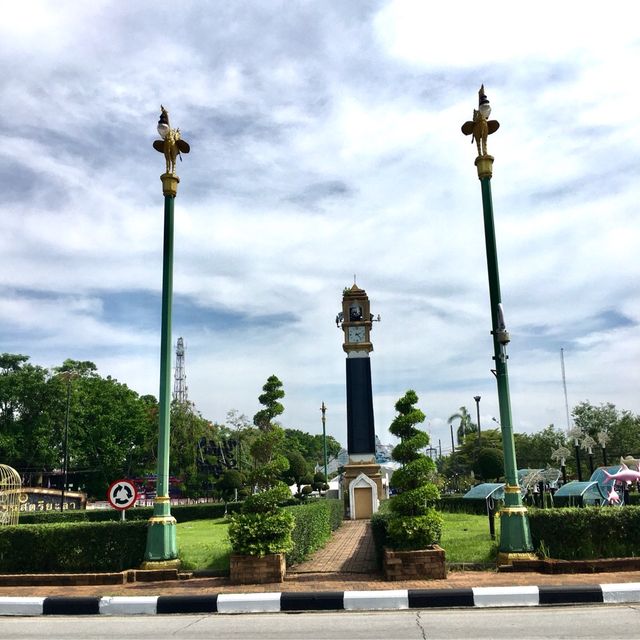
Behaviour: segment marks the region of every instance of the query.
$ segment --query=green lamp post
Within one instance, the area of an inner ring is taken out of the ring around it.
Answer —
[[[320,410],[322,414],[323,442],[323,451],[324,473],[324,483],[328,483],[327,466],[327,456],[326,433],[326,412],[327,408],[323,400]]]
[[[474,110],[473,121],[465,122],[461,131],[466,135],[471,135],[477,146],[478,156],[475,161],[481,185],[492,324],[495,368],[494,372],[497,383],[506,485],[504,506],[500,512],[501,531],[499,549],[498,564],[510,564],[517,558],[531,559],[533,549],[526,509],[523,505],[518,481],[509,389],[506,346],[511,340],[505,324],[501,298],[491,190],[492,167],[494,158],[487,153],[487,137],[498,129],[499,122],[488,119],[492,110],[482,85],[479,92],[479,108]]]
[[[175,164],[178,154],[190,152],[189,144],[180,138],[180,129],[172,129],[169,124],[168,112],[161,105],[161,113],[157,128],[162,140],[157,140],[152,144],[156,150],[164,154],[166,163],[166,172],[161,175],[164,198],[164,220],[161,347],[159,402],[159,429],[157,483],[153,515],[149,521],[144,568],[154,568],[177,565],[176,521],[170,511],[169,478],[171,362],[171,336],[173,268],[174,205],[179,178],[175,173]]]

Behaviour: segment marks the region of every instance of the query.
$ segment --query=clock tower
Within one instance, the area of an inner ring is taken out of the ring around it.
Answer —
[[[378,509],[379,501],[383,496],[383,491],[379,466],[376,462],[375,451],[375,437],[370,354],[373,350],[370,334],[373,322],[377,321],[370,312],[370,303],[366,292],[355,284],[350,288],[346,288],[343,293],[342,308],[336,319],[336,323],[344,332],[343,349],[346,353],[347,446],[350,461],[345,467],[343,490],[349,494],[350,514],[351,519],[362,519],[367,518]]]

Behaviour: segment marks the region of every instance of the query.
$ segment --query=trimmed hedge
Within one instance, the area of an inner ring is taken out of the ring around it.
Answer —
[[[77,523],[22,525],[3,527],[0,539],[0,573],[76,573],[119,571],[139,567],[143,560],[147,536],[147,523],[142,521],[133,522]]]
[[[629,506],[636,505],[640,505],[640,493],[634,492],[630,492],[628,495],[628,504]]]
[[[388,545],[388,526],[392,516],[388,511],[379,510],[371,516],[371,522],[372,532],[375,549],[377,564],[380,569],[383,565],[384,547]]]
[[[628,507],[582,507],[547,509],[528,508],[529,521],[534,548],[542,555],[555,559],[574,560],[640,556],[640,507],[630,506]]]
[[[287,507],[286,510],[294,516],[295,526],[292,535],[294,547],[286,556],[288,566],[304,561],[312,553],[321,548],[330,537],[332,532],[341,525],[343,518],[343,502],[337,499],[321,499],[296,506]]]
[[[465,499],[460,495],[448,495],[442,497],[436,502],[435,507],[438,511],[453,513],[465,513],[473,515],[486,515],[486,500],[471,500]],[[502,507],[503,501],[496,501],[495,511]]]
[[[72,522],[97,522],[120,521],[120,512],[114,509],[93,509],[89,510],[67,511],[48,511],[21,513],[19,517],[19,524],[67,523]],[[206,519],[215,519],[224,517],[225,511],[225,503],[205,503],[207,504],[177,505],[171,507],[171,513],[175,518],[177,522],[183,522]],[[153,507],[138,507],[127,510],[126,515],[127,521],[148,520],[153,514]],[[240,512],[243,502],[229,502],[227,506],[227,514]]]

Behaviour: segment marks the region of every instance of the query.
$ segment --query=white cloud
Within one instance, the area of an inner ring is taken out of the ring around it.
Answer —
[[[158,316],[142,304],[160,293],[162,256],[162,157],[151,148],[161,102],[193,147],[178,168],[181,180],[176,202],[174,292],[184,312],[173,331],[187,340],[187,373],[191,397],[206,417],[221,421],[231,407],[253,416],[263,381],[274,372],[286,383],[284,424],[318,432],[320,402],[329,404],[328,431],[345,443],[344,369],[341,337],[333,322],[344,286],[356,275],[384,320],[375,326],[372,362],[377,430],[384,441],[396,399],[410,386],[419,391],[435,439],[450,447],[447,417],[482,394],[482,422],[497,415],[480,189],[474,165],[475,149],[459,130],[472,113],[479,84],[484,81],[501,127],[488,143],[495,157],[493,195],[503,301],[512,336],[510,365],[514,425],[527,431],[563,422],[564,404],[560,382],[559,347],[565,346],[570,400],[610,401],[637,412],[638,300],[637,160],[640,143],[632,74],[640,56],[632,20],[621,20],[621,10],[576,12],[570,5],[538,5],[526,13],[520,5],[499,3],[480,9],[388,2],[379,12],[343,3],[290,7],[286,20],[266,2],[219,6],[185,3],[178,13],[168,3],[93,4],[37,3],[32,24],[3,22],[0,33],[26,55],[4,59],[3,183],[11,190],[0,217],[2,328],[11,349],[49,365],[80,353],[139,392],[158,394]],[[109,306],[119,294],[125,306],[117,315]]]
[[[466,2],[434,6],[417,0],[395,0],[386,4],[375,18],[374,25],[379,38],[390,54],[404,61],[426,67],[452,67],[467,68],[507,62],[514,65],[528,64],[530,60],[581,59],[587,64],[600,56],[610,45],[616,52],[623,46],[636,39],[637,32],[628,11],[629,5],[618,5],[605,12],[600,5],[594,2],[583,3],[542,1],[533,6],[525,6],[504,0],[481,6],[476,3]]]

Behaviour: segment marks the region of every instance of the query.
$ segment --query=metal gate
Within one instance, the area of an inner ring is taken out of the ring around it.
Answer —
[[[21,479],[18,473],[10,466],[0,464],[0,525],[13,525],[18,524],[19,504],[19,500],[21,485]]]

